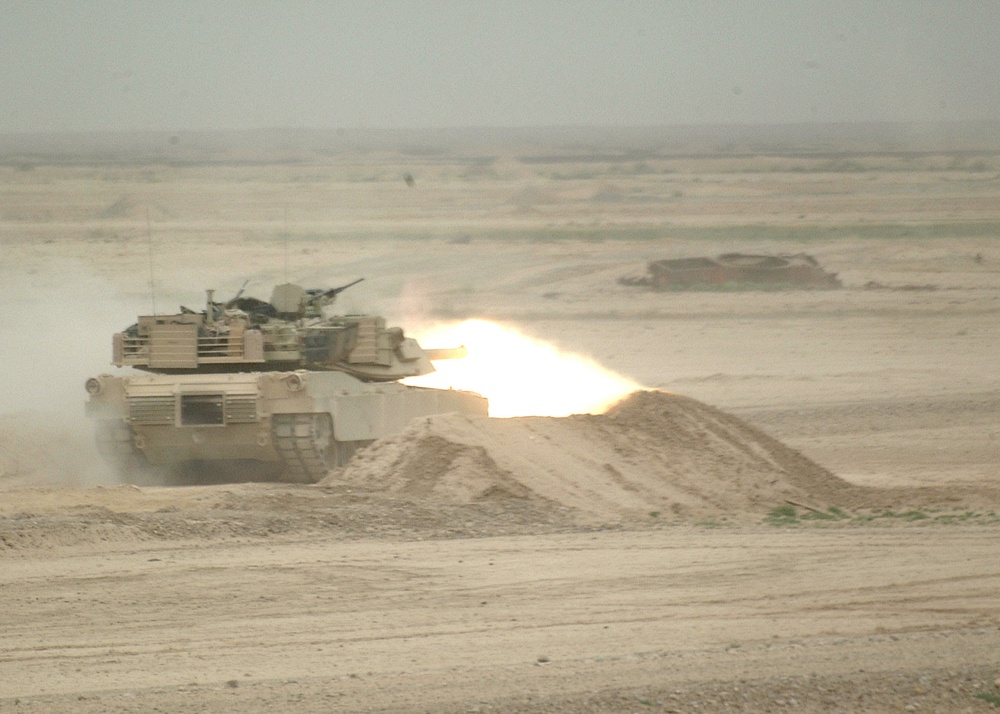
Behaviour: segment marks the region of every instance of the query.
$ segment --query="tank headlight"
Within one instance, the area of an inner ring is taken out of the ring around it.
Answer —
[[[87,392],[91,395],[96,395],[101,392],[102,386],[100,380],[96,378],[89,378],[85,384],[85,388]]]
[[[291,374],[286,379],[286,384],[289,391],[299,391],[303,388],[304,384],[302,377],[297,374]]]

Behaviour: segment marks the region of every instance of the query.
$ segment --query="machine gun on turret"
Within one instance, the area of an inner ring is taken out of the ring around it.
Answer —
[[[342,292],[364,280],[363,277],[342,286],[328,289],[307,289],[306,292],[309,297],[305,301],[306,305],[313,305],[320,303],[324,305],[329,304]]]
[[[270,303],[279,318],[285,320],[293,320],[307,318],[322,317],[322,309],[335,301],[337,295],[364,280],[363,277],[342,286],[328,289],[317,288],[311,289],[305,289],[296,284],[288,283],[276,286],[272,292]]]

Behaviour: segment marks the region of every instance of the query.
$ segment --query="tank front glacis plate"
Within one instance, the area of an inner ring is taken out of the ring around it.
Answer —
[[[191,461],[221,461],[250,460],[270,462],[281,461],[280,456],[274,447],[269,427],[266,423],[253,425],[243,424],[228,425],[222,429],[207,427],[165,428],[161,427],[137,426],[132,428],[136,445],[151,465],[162,465]]]

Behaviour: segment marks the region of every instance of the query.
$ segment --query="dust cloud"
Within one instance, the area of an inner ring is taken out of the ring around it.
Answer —
[[[52,483],[91,484],[115,481],[98,458],[93,442],[93,426],[85,417],[86,394],[82,386],[88,377],[111,370],[111,335],[129,324],[138,312],[114,288],[76,261],[52,261],[31,274],[6,274],[0,286],[0,303],[5,307],[0,326],[0,364],[4,365],[0,385],[0,478],[22,480],[29,484]]]

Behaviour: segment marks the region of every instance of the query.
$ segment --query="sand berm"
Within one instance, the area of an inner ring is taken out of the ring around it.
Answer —
[[[487,500],[520,499],[547,502],[555,508],[572,511],[585,521],[632,520],[653,514],[685,519],[727,514],[758,514],[788,503],[824,510],[831,508],[906,508],[973,500],[982,492],[925,488],[866,488],[848,483],[796,451],[735,416],[691,398],[660,391],[636,391],[601,415],[491,419],[450,414],[416,419],[402,434],[376,442],[324,482],[363,485],[408,499],[446,503],[468,503]]]

